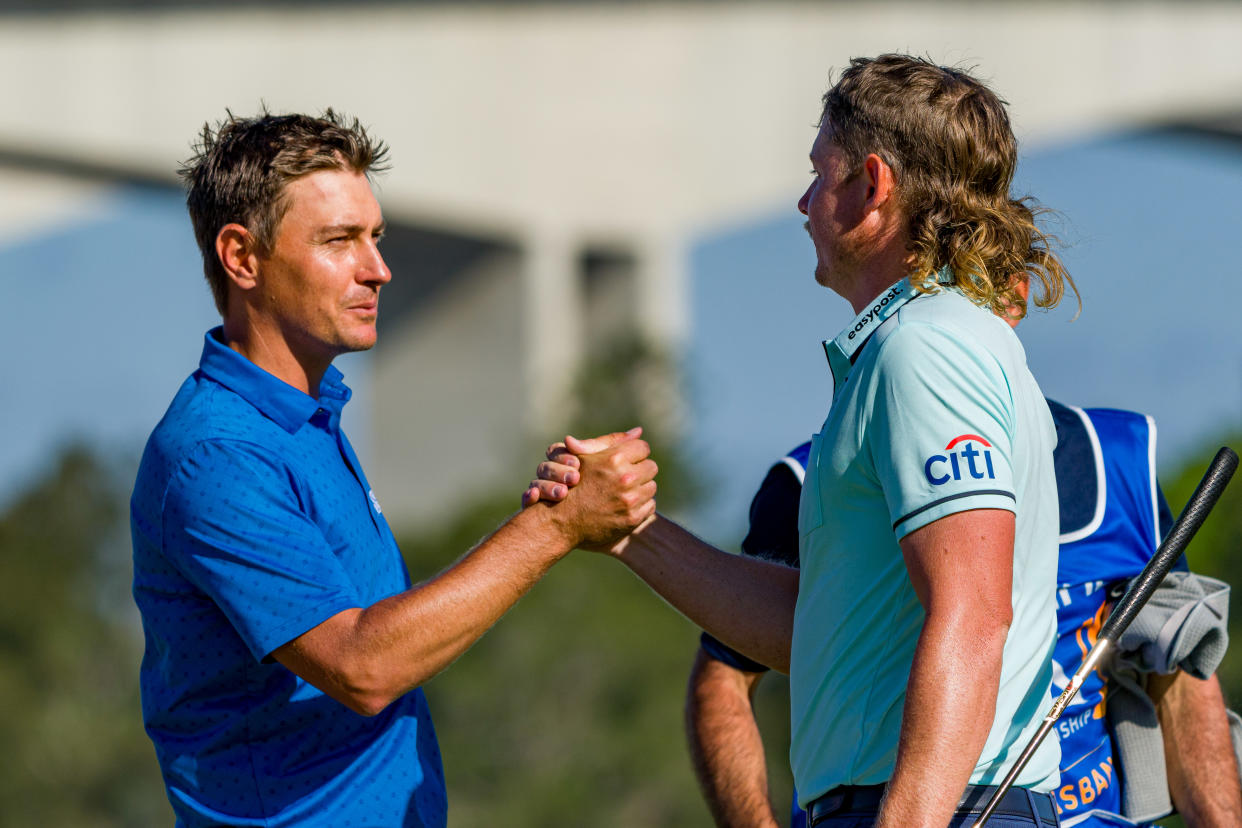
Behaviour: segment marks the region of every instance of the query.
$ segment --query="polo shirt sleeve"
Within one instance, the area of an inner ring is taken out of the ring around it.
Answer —
[[[298,480],[278,456],[260,446],[240,441],[210,441],[199,444],[170,477],[163,510],[164,552],[173,564],[225,614],[254,657],[261,661],[274,650],[346,608],[361,606],[358,594],[320,528],[307,516],[300,501]]]
[[[1015,418],[1014,404],[1005,375],[994,357],[976,341],[963,341],[957,334],[933,324],[913,322],[899,326],[884,342],[876,363],[874,405],[864,442],[883,492],[897,539],[950,514],[975,509],[1001,509],[1016,512],[1012,464],[1012,446]]]

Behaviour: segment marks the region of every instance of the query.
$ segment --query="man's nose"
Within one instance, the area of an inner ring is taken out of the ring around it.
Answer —
[[[392,275],[381,253],[376,245],[371,243],[367,259],[363,264],[360,281],[372,284],[382,285],[391,281]]]
[[[801,197],[798,202],[798,210],[804,215],[808,215],[808,204],[811,191],[811,186],[808,187]]]

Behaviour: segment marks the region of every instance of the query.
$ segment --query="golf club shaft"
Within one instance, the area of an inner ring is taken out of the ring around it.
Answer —
[[[1116,605],[1101,629],[1097,641],[1071,679],[1069,685],[1056,701],[1032,738],[995,791],[975,824],[975,828],[984,826],[1064,710],[1076,695],[1086,677],[1098,664],[1145,605],[1173,565],[1181,556],[1224,490],[1238,465],[1238,455],[1226,447],[1219,450],[1186,506],[1156,552]]]

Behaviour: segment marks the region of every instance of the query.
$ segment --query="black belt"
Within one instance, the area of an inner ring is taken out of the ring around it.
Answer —
[[[886,784],[865,786],[844,786],[835,788],[812,802],[807,809],[810,827],[831,816],[855,812],[874,812],[878,809],[886,789]],[[1050,825],[1058,825],[1053,802],[1049,794],[1030,792],[1022,788],[1010,788],[1004,795],[994,813],[998,816],[1014,816],[1031,818],[1038,822],[1042,821]],[[968,785],[959,802],[955,815],[981,814],[998,786]]]

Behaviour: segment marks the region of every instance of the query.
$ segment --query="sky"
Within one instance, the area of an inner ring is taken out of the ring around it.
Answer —
[[[1153,415],[1159,428],[1158,467],[1168,475],[1191,453],[1242,422],[1242,329],[1229,300],[1242,272],[1233,244],[1242,212],[1237,205],[1242,186],[1242,144],[1169,133],[1140,132],[1103,135],[1034,148],[1021,154],[1013,193],[1033,196],[1060,215],[1045,226],[1064,240],[1063,257],[1082,294],[1083,309],[1075,320],[1073,297],[1051,313],[1035,310],[1019,328],[1031,368],[1046,395],[1074,405],[1128,408]],[[685,519],[697,532],[730,548],[740,543],[750,498],[773,461],[820,429],[831,400],[831,380],[820,342],[834,336],[854,316],[844,300],[813,282],[814,254],[791,192],[787,211],[701,239],[691,256],[693,322],[687,369],[692,381],[693,430],[687,442],[704,475],[710,499]]]
[[[0,494],[0,509],[44,471],[65,445],[78,441],[93,445],[118,458],[136,457],[182,381],[196,368],[206,330],[219,324],[184,205],[184,196],[174,188],[121,187],[112,189],[64,222],[51,221],[44,230],[0,245],[0,282],[6,294],[4,327],[0,328],[0,372],[7,386],[0,409]],[[336,363],[346,372],[358,398],[365,399],[367,380],[366,359],[350,355]],[[346,407],[344,422],[360,451],[365,451],[366,431],[360,418],[364,405]]]

